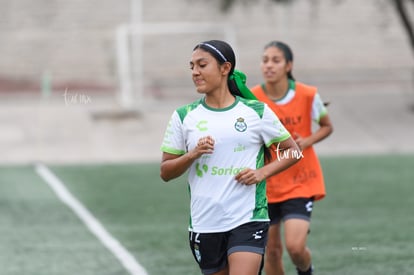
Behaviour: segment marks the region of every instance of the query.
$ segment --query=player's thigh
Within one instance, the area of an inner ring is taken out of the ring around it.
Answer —
[[[300,219],[295,219],[291,218],[293,219],[289,219],[284,222],[284,235],[286,248],[289,250],[293,249],[298,250],[302,249],[306,246],[307,238],[309,230],[310,223],[308,220]]]
[[[229,266],[229,275],[255,275],[259,272],[261,264],[262,259],[262,255],[257,253],[249,252],[234,252],[228,256]]]
[[[283,219],[284,231],[284,237],[286,246],[288,250],[293,250],[291,249],[299,250],[305,247],[310,226],[310,221],[313,208],[313,198],[296,198],[288,200],[282,203],[281,210]]]
[[[283,248],[283,245],[281,233],[281,227],[280,223],[276,223],[278,224],[271,224],[269,227],[268,235],[268,239],[266,249],[267,251],[280,250]]]

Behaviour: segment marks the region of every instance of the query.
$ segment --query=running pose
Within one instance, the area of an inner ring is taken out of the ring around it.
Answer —
[[[298,147],[278,118],[266,104],[256,100],[245,85],[245,75],[239,71],[235,71],[235,55],[231,47],[223,41],[211,40],[196,45],[191,56],[190,67],[197,92],[203,95],[199,100],[179,108],[174,111],[169,122],[161,148],[163,153],[160,168],[160,176],[165,182],[178,177],[187,171],[190,196],[190,213],[189,238],[191,250],[203,274],[255,275],[259,272],[261,261],[266,243],[269,222],[266,195],[266,178],[278,173],[297,162],[300,158],[288,157],[264,165],[264,151],[273,144],[282,150],[299,151]]]
[[[284,227],[284,238],[287,251],[293,263],[297,269],[298,274],[302,275],[312,274],[311,250],[306,246],[310,223],[310,219],[313,208],[313,202],[322,199],[325,195],[325,189],[323,175],[318,158],[312,146],[330,135],[333,130],[327,111],[315,87],[309,86],[296,81],[292,76],[293,54],[289,46],[279,41],[273,41],[265,46],[261,64],[261,69],[265,82],[252,88],[254,95],[269,106],[280,119],[283,124],[291,134],[302,151],[302,160],[285,171],[267,179],[267,194],[269,205],[269,215],[271,219],[265,258],[265,269],[266,275],[284,275],[284,270],[282,259],[283,246],[281,232],[281,223]],[[280,152],[276,146],[272,151],[273,160],[279,157]],[[316,122],[319,126],[317,130],[312,133],[312,122]]]

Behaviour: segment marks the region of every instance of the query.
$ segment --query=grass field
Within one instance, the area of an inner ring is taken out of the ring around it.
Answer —
[[[414,156],[382,155],[378,156],[328,157],[321,158],[325,173],[328,196],[322,201],[317,203],[314,210],[309,241],[317,274],[364,275],[395,275],[413,274],[412,267],[414,256],[414,238],[412,234],[414,226],[414,201],[412,197],[414,189]],[[188,207],[189,201],[184,176],[167,184],[160,181],[158,164],[92,165],[48,166],[63,181],[66,186],[125,248],[132,253],[151,275],[179,275],[200,274],[188,247],[187,236]],[[0,274],[49,275],[128,274],[124,267],[100,242],[68,207],[62,203],[41,177],[35,171],[34,166],[0,166]],[[287,274],[295,274],[290,263],[286,257]]]

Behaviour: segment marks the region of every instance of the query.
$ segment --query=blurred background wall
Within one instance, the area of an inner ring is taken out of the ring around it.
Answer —
[[[0,91],[38,90],[44,78],[50,78],[56,90],[75,87],[87,90],[116,91],[119,87],[115,35],[119,24],[134,22],[157,23],[186,21],[196,25],[205,22],[212,22],[232,26],[235,31],[237,56],[240,66],[248,75],[252,84],[260,80],[258,66],[263,45],[273,39],[282,40],[291,45],[295,55],[295,71],[298,76],[317,81],[331,81],[338,79],[383,78],[399,80],[411,78],[413,73],[413,58],[406,35],[390,0],[333,0],[329,1],[313,0],[305,1],[297,0],[287,4],[276,4],[269,0],[247,1],[238,1],[225,13],[220,8],[221,1],[181,0],[141,0],[141,11],[134,11],[139,0],[91,0],[87,1],[75,0],[68,1],[60,0],[3,0],[0,4],[0,51],[2,55],[0,61]],[[162,69],[171,65],[170,71],[187,71],[187,64],[192,48],[199,40],[218,37],[220,33],[199,35],[193,34],[188,44],[180,44],[183,35],[144,35],[145,76],[147,83],[162,82],[161,87],[183,82],[188,75],[174,74],[176,81],[162,81]],[[174,58],[165,57],[165,53]]]
[[[97,85],[107,88],[114,88],[116,83],[116,74],[114,64],[114,30],[117,25],[128,20],[129,1],[85,1],[73,0],[69,1],[57,0],[39,0],[35,1],[23,0],[5,0],[0,2],[0,51],[2,55],[0,62],[0,78],[3,84],[14,84],[15,87],[0,87],[3,90],[34,89],[40,85],[42,78],[45,74],[50,74],[56,86],[79,84],[91,86]]]
[[[237,56],[238,68],[246,72],[250,86],[262,82],[259,67],[263,46],[271,40],[280,40],[288,43],[295,53],[294,74],[298,80],[317,86],[324,100],[334,102],[329,109],[335,128],[334,135],[317,147],[323,153],[403,152],[414,149],[413,139],[414,73],[413,53],[406,33],[391,0],[279,0],[235,1],[225,13],[222,8],[223,1],[181,0],[35,0],[1,0],[0,5],[0,140],[1,163],[62,162],[160,160],[159,148],[166,124],[172,111],[181,104],[200,96],[193,89],[188,62],[193,48],[199,42],[210,39],[230,39]],[[176,24],[185,22],[192,32],[187,33]],[[125,74],[130,81],[129,94],[125,93]],[[411,3],[406,11],[414,19],[414,9]],[[206,24],[215,27],[208,32],[202,30]],[[135,33],[140,25],[145,35],[140,36]],[[164,24],[157,33],[157,24]]]

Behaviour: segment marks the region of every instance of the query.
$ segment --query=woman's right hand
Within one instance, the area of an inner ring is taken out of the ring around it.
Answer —
[[[191,152],[193,158],[195,159],[200,157],[201,155],[206,154],[212,154],[214,150],[214,146],[215,142],[213,138],[210,136],[204,136],[206,137],[201,137],[198,141],[197,145]]]

